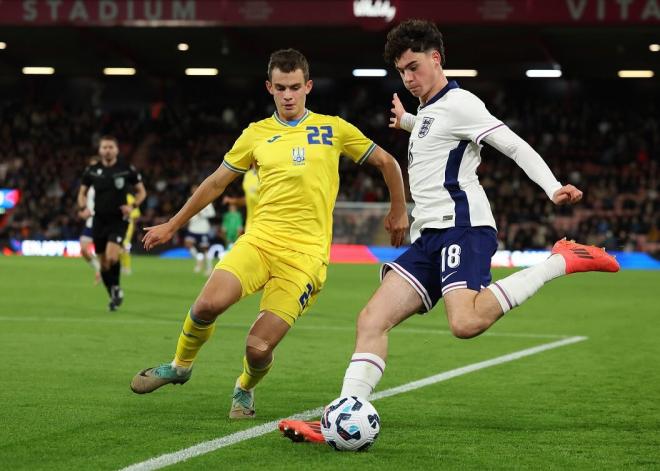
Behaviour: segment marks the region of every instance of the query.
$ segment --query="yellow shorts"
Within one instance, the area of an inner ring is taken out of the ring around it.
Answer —
[[[313,305],[326,280],[327,266],[323,261],[312,256],[274,245],[246,234],[240,237],[229,251],[215,267],[230,272],[238,278],[242,287],[242,298],[263,289],[264,290],[260,304],[260,311],[271,311],[291,325]]]

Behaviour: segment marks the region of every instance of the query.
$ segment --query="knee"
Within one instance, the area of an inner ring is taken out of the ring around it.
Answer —
[[[194,315],[204,320],[213,321],[230,306],[225,305],[217,300],[210,297],[202,296],[197,299],[192,308]]]
[[[367,305],[360,313],[357,320],[357,328],[358,336],[378,336],[387,333],[393,326],[385,319]]]
[[[272,361],[273,347],[264,340],[249,334],[246,344],[246,348],[245,352],[248,363],[255,368],[263,368],[269,365]]]
[[[469,339],[475,337],[484,331],[484,326],[481,325],[478,319],[468,313],[461,315],[454,315],[449,317],[449,326],[452,333],[456,338],[463,339]]]

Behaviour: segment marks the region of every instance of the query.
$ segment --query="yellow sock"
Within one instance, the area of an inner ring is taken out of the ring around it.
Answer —
[[[130,272],[131,270],[131,257],[130,252],[129,252],[125,250],[120,253],[120,261],[122,269],[126,272]]]
[[[239,386],[245,390],[249,390],[255,387],[260,381],[269,371],[274,363],[274,358],[266,367],[259,369],[253,367],[249,365],[246,357],[244,355],[243,363],[244,369],[242,373],[239,378]]]
[[[207,323],[198,319],[194,320],[189,310],[184,322],[182,331],[178,340],[174,362],[176,366],[188,368],[192,366],[194,359],[204,343],[211,337],[215,329],[215,322]]]

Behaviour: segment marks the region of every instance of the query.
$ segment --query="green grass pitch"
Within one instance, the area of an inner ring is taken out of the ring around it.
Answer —
[[[215,335],[200,353],[191,382],[183,386],[168,386],[142,397],[129,391],[129,380],[138,370],[171,359],[184,315],[205,281],[192,273],[192,262],[139,257],[134,260],[134,275],[122,278],[127,300],[117,313],[108,313],[104,288],[92,286],[92,272],[81,260],[0,256],[0,469],[19,469],[117,469],[326,404],[338,395],[347,362],[353,350],[355,316],[377,286],[377,265],[331,265],[328,282],[316,305],[293,329],[277,350],[275,367],[256,390],[257,420],[231,423],[227,416],[233,384],[240,371],[246,333],[257,312],[258,295],[245,300],[220,317]],[[392,332],[386,372],[379,391],[456,368],[553,341],[562,336],[587,336],[588,340],[464,375],[450,380],[374,402],[382,421],[381,435],[369,453],[338,453],[326,446],[292,443],[273,432],[173,465],[174,469],[357,469],[361,470],[448,469],[660,469],[660,272],[626,271],[616,274],[581,274],[553,281],[521,307],[506,315],[489,332],[473,340],[458,340],[449,335],[442,306],[425,316],[416,316]],[[496,270],[495,280],[510,271]]]

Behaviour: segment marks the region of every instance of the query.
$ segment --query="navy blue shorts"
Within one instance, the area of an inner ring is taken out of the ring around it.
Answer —
[[[497,248],[496,230],[486,226],[479,227],[456,227],[444,229],[425,229],[420,237],[400,256],[394,261],[383,264],[381,268],[381,282],[388,270],[393,270],[403,277],[421,296],[424,306],[423,312],[429,312],[443,295],[452,290],[465,288],[478,291],[489,285],[492,279],[490,271],[492,258]]]
[[[193,240],[196,246],[202,248],[208,248],[210,244],[210,239],[209,234],[200,234],[194,233],[187,231],[184,239]]]
[[[93,238],[93,232],[91,227],[89,227],[85,226],[80,236],[81,238],[84,237],[91,239]]]

